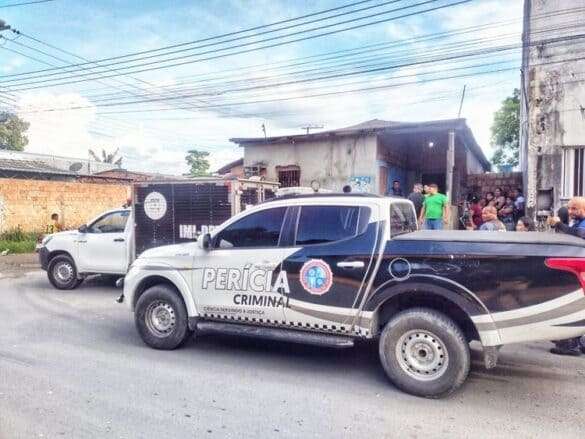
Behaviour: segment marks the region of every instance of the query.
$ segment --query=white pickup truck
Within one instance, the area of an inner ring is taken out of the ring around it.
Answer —
[[[176,349],[192,334],[222,333],[336,347],[351,347],[356,340],[377,340],[382,365],[392,383],[414,395],[437,397],[448,395],[465,381],[470,368],[469,341],[478,340],[483,347],[486,368],[496,366],[498,346],[529,341],[567,339],[585,334],[585,240],[570,236],[532,232],[418,231],[414,207],[408,200],[352,194],[330,194],[292,197],[266,202],[235,216],[194,243],[166,246],[145,251],[133,262],[124,280],[123,298],[134,313],[135,326],[144,342],[155,349]]]
[[[52,285],[59,289],[72,289],[77,287],[88,274],[103,274],[118,277],[125,275],[133,254],[133,225],[131,209],[121,208],[105,212],[77,230],[65,231],[49,235],[44,238],[39,248],[39,257],[42,268],[47,271],[48,277]]]

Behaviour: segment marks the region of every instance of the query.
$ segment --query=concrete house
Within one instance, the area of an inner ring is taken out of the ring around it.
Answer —
[[[584,25],[585,21],[585,0],[525,0],[524,11],[521,112],[520,161],[526,195],[528,213],[548,216],[572,197],[585,195],[585,60],[583,56],[585,49]]]
[[[400,181],[404,192],[408,193],[414,182],[437,183],[442,191],[449,191],[449,167],[452,172],[452,195],[455,200],[465,192],[467,175],[483,173],[490,169],[490,165],[466,123],[465,119],[460,119],[407,123],[374,119],[360,124],[335,130],[307,134],[259,138],[235,138],[230,140],[244,148],[244,171],[247,176],[261,175],[270,180],[279,181],[282,187],[299,186],[310,186],[313,181],[318,181],[321,187],[339,191],[346,185],[351,185],[354,191],[361,191],[379,194],[387,194],[394,180]],[[447,158],[450,144],[452,153],[451,160]]]

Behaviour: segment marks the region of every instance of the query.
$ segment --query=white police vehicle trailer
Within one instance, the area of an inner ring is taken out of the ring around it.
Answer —
[[[215,227],[248,207],[274,197],[279,183],[253,177],[249,179],[239,178],[203,177],[173,181],[136,183],[133,187],[133,210],[135,214],[135,254],[138,255],[148,249],[160,246],[193,241],[201,234],[209,233]]]
[[[107,275],[114,279],[125,275],[130,264],[141,251],[163,245],[195,241],[199,234],[205,233],[247,207],[273,197],[280,183],[256,179],[244,179],[212,177],[173,181],[137,183],[133,188],[133,209],[120,208],[105,212],[77,230],[60,232],[46,236],[38,248],[41,267],[46,270],[51,284],[59,289],[74,289],[89,275],[98,274]]]

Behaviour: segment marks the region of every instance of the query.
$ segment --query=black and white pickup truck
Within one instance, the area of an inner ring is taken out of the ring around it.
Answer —
[[[402,390],[419,396],[440,397],[450,393],[464,382],[470,369],[470,342],[477,339],[483,347],[486,368],[496,366],[498,347],[505,344],[567,338],[585,334],[585,240],[556,234],[443,231],[417,231],[413,204],[403,199],[353,195],[331,194],[276,199],[242,212],[193,243],[148,249],[134,262],[125,278],[123,296],[134,313],[137,330],[145,343],[156,349],[175,349],[191,335],[218,332],[337,347],[349,347],[362,338],[378,341],[381,363],[391,381]]]

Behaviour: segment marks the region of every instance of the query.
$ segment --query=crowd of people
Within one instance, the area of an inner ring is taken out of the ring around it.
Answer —
[[[534,231],[535,227],[531,218],[525,216],[525,198],[520,187],[507,192],[498,187],[494,192],[487,192],[483,198],[471,197],[469,204],[469,215],[465,216],[465,228],[469,230],[496,231]]]

